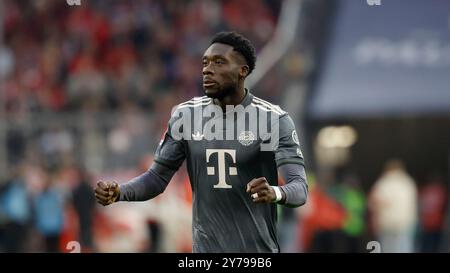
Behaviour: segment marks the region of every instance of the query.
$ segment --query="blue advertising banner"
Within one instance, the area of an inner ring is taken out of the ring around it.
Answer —
[[[324,119],[340,117],[354,118],[365,117],[392,117],[406,115],[450,114],[450,0],[341,0],[332,29],[319,79],[308,110],[314,119]]]

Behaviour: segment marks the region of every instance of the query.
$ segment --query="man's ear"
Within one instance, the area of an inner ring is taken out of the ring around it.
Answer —
[[[241,66],[240,70],[239,75],[241,78],[245,78],[247,77],[249,73],[249,69],[248,65],[243,65],[245,66]]]

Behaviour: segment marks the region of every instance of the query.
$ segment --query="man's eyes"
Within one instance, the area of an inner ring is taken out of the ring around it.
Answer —
[[[225,64],[226,63],[222,60],[218,59],[219,60],[214,60],[213,63],[217,65]],[[203,60],[202,64],[204,65],[202,66],[206,66],[208,65],[208,61],[204,60]]]

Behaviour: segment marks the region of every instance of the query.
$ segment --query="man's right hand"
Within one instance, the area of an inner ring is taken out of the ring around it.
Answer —
[[[115,202],[118,198],[120,193],[120,189],[117,183],[115,182],[107,182],[99,181],[95,189],[95,196],[97,200],[97,202],[104,206],[109,205]]]

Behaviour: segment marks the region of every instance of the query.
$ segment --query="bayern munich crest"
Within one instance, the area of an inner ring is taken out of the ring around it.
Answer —
[[[242,145],[247,146],[251,145],[256,139],[254,134],[250,131],[242,131],[239,136],[238,139],[238,140]]]

